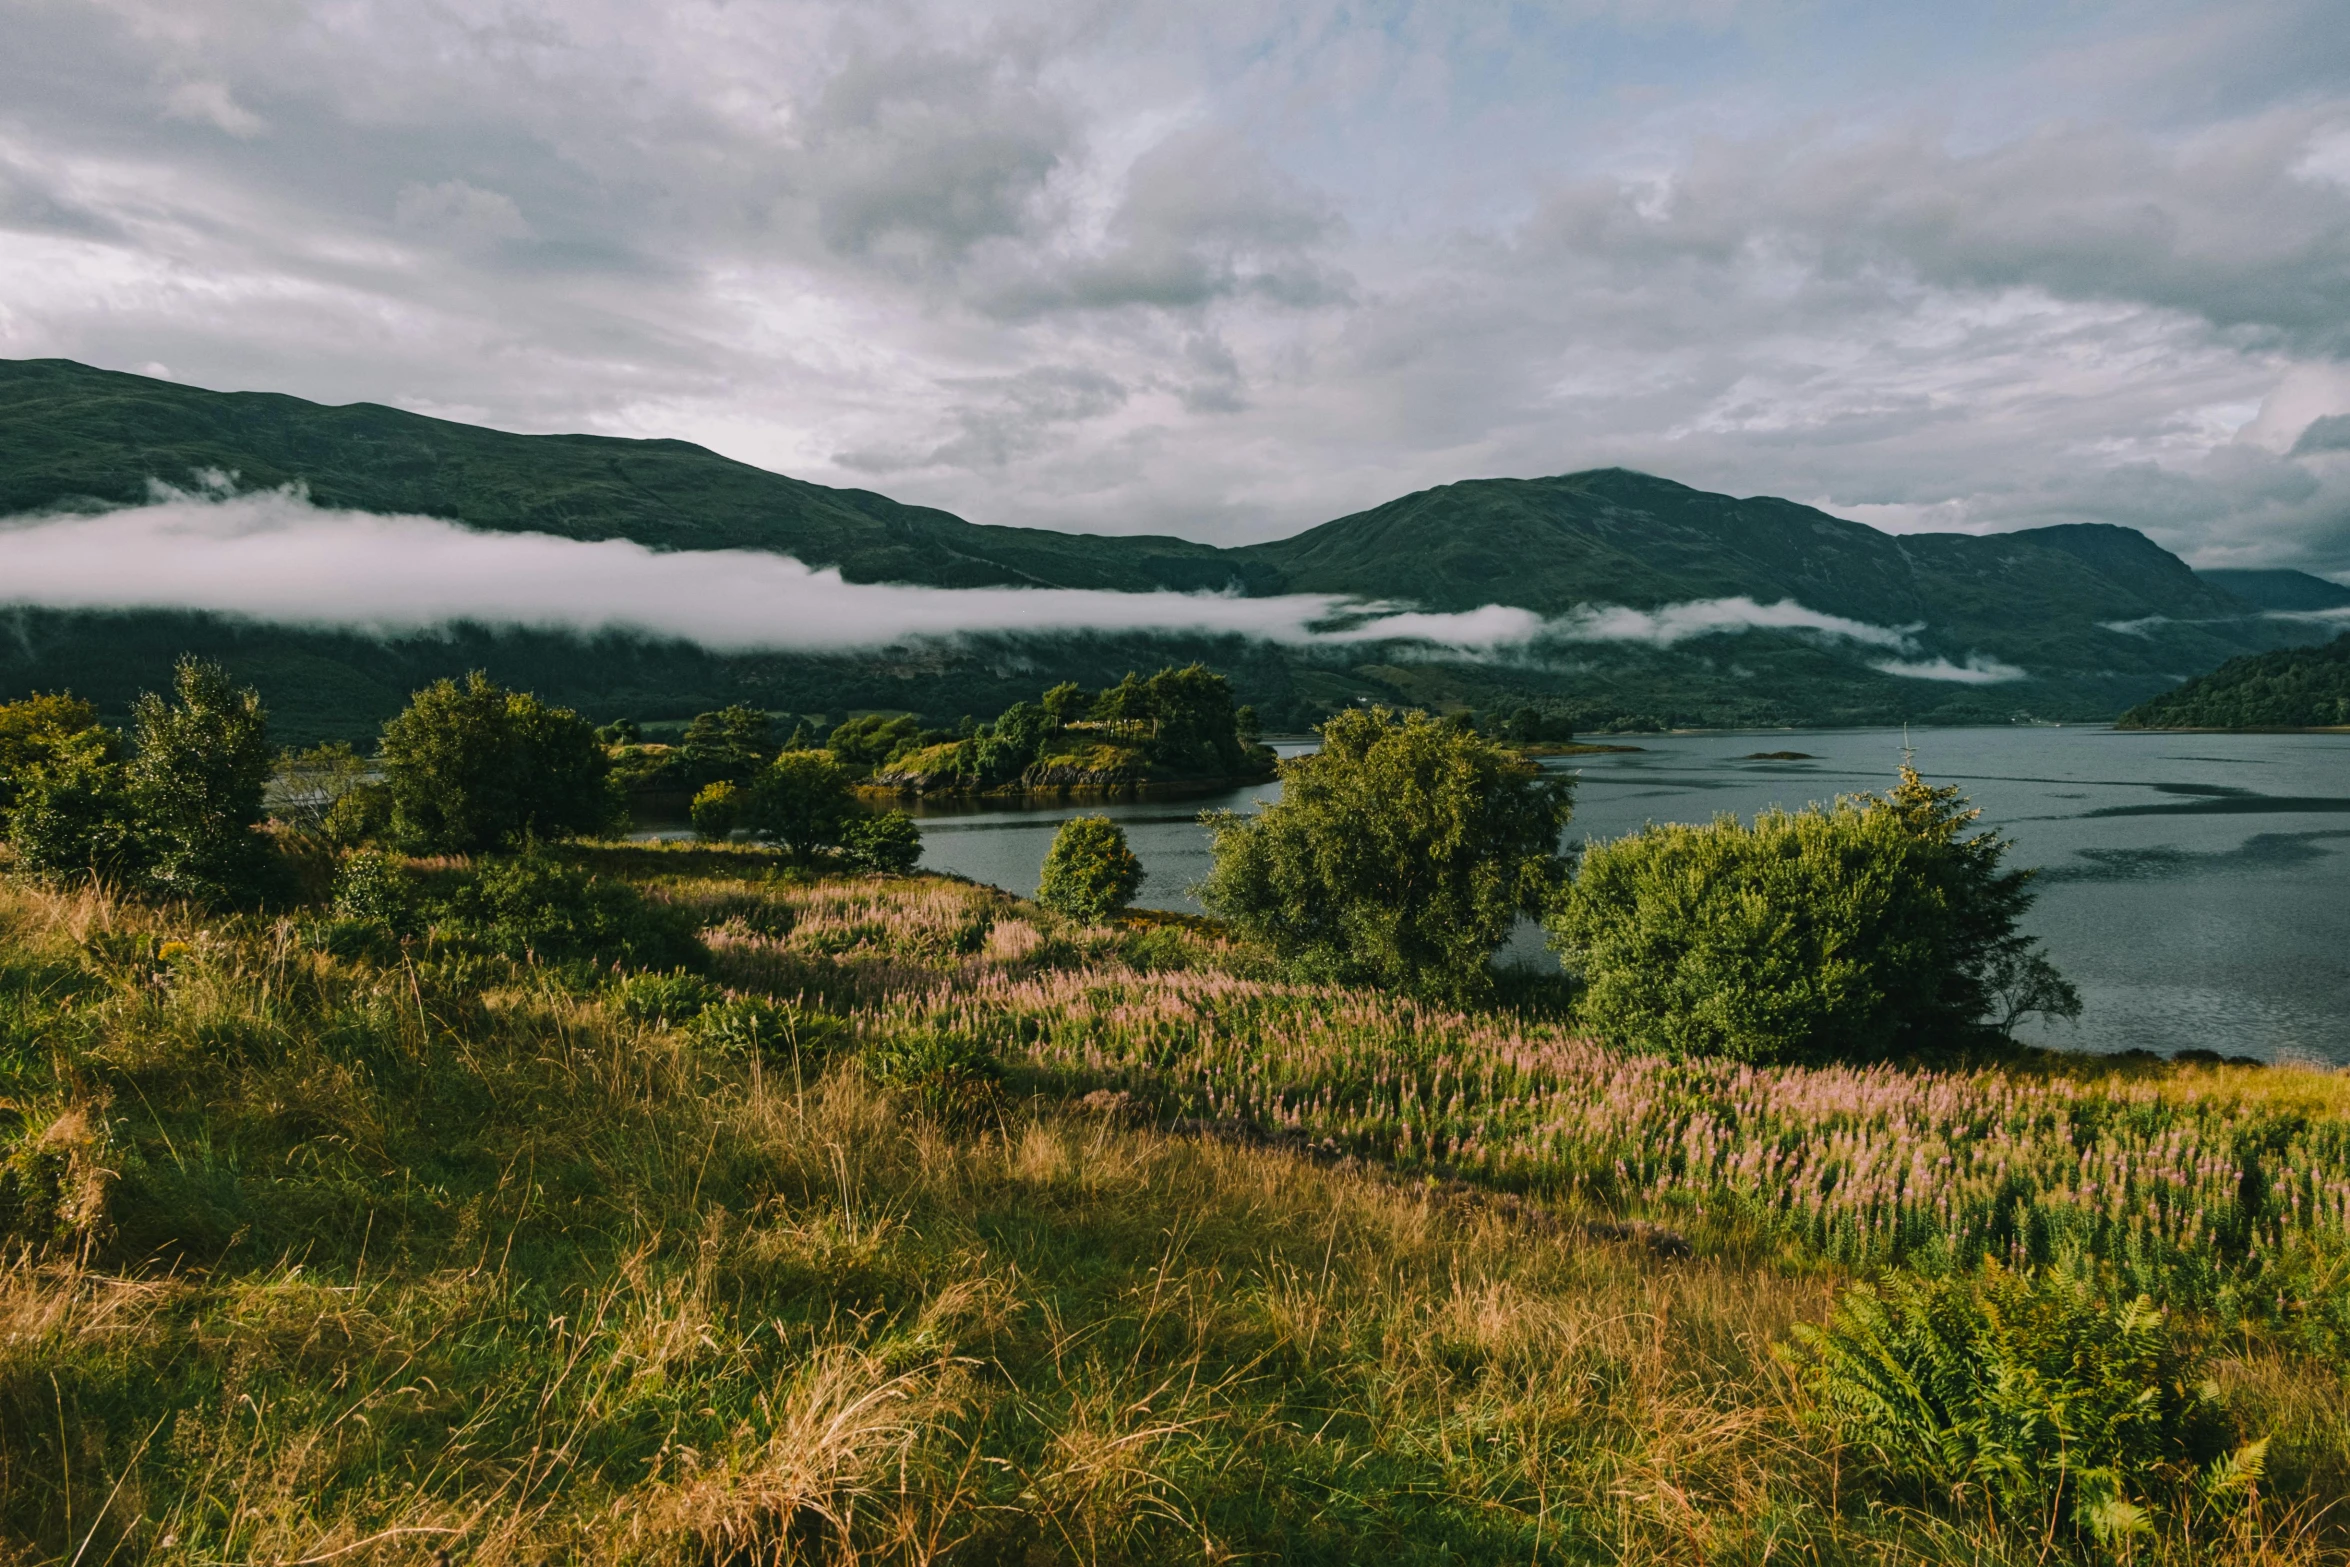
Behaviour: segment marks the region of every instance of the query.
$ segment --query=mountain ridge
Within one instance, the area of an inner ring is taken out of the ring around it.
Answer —
[[[1290,650],[1271,660],[1224,653],[1263,684],[1249,694],[1287,723],[1360,699],[1436,706],[1549,704],[1584,722],[1758,724],[2108,717],[2229,658],[2309,640],[2316,632],[2198,574],[2138,531],[2107,524],[2067,524],[1995,535],[1891,534],[1780,497],[1729,497],[1623,468],[1438,484],[1280,539],[1228,549],[1167,535],[1076,534],[982,524],[866,490],[830,488],[757,468],[680,440],[501,432],[367,403],[330,407],[271,392],[224,393],[56,360],[0,361],[0,514],[111,507],[145,500],[150,483],[232,471],[247,489],[301,483],[318,506],[436,516],[479,529],[633,541],[658,549],[768,549],[864,583],[1335,594],[1454,611],[1508,603],[1552,618],[1561,638],[1534,657],[1484,663],[1422,649]],[[1906,632],[1897,657],[1881,633],[1855,642],[1787,628],[1740,630],[1734,613],[1708,631],[1594,641],[1569,612],[1746,599]],[[876,706],[872,671],[1033,663],[1043,643],[1035,636],[933,651],[711,665],[794,671],[833,700]],[[78,668],[111,639],[149,647],[162,621],[49,614],[0,656],[0,686],[16,688]],[[647,711],[640,658],[578,698],[619,713]],[[1103,681],[1145,656],[1134,638],[1095,640]],[[361,665],[353,644],[311,640],[303,659]],[[255,658],[253,632],[223,627],[220,640]],[[909,683],[903,705],[928,705]]]

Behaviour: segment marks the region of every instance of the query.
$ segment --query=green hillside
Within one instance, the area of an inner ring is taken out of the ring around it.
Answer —
[[[2350,726],[2350,632],[2325,645],[2284,650],[2231,660],[2218,669],[2127,711],[2118,721],[2120,727],[2148,729],[2309,728]]]
[[[2298,570],[2250,570],[2214,569],[2197,572],[2200,578],[2265,610],[2288,612],[2315,612],[2350,607],[2350,587]]]
[[[850,656],[722,655],[639,638],[468,631],[382,643],[358,634],[298,631],[193,615],[15,613],[15,636],[0,640],[0,697],[67,683],[117,711],[135,689],[160,683],[177,646],[215,653],[257,683],[292,733],[367,733],[411,683],[483,663],[505,680],[553,690],[598,717],[677,717],[719,698],[797,712],[910,706],[937,720],[996,708],[1040,669],[1099,685],[1132,668],[1199,657],[1231,675],[1273,726],[1297,727],[1358,699],[1472,707],[1540,705],[1584,728],[2104,719],[2226,659],[2312,640],[2323,628],[2262,614],[2285,587],[2192,570],[2133,530],[2080,524],[1999,535],[1891,535],[1783,499],[1725,497],[1624,469],[1441,485],[1273,543],[1228,550],[1168,537],[1079,535],[974,524],[944,512],[776,475],[678,441],[503,433],[366,404],[331,408],[272,393],[221,393],[54,360],[0,362],[0,515],[119,505],[217,471],[247,490],[301,482],[322,506],[440,516],[475,528],[635,541],[660,549],[751,548],[785,553],[861,582],[1346,593],[1455,611],[1497,602],[1554,614],[1593,604],[1647,608],[1716,598],[1782,601],[1876,625],[1915,628],[1904,662],[1945,672],[2005,665],[2024,674],[1991,682],[1920,678],[1882,669],[1888,649],[1788,632],[1723,632],[1674,643],[1559,642],[1535,659],[1477,662],[1380,647],[1285,653],[1228,639],[988,638]],[[2301,596],[2333,586],[2305,577]]]

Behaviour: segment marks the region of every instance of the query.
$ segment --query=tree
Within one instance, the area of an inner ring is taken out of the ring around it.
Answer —
[[[609,784],[610,758],[591,725],[571,710],[546,706],[530,693],[510,692],[476,670],[462,683],[445,679],[415,694],[409,707],[384,726],[381,748],[394,836],[423,851],[473,854],[533,839],[557,839],[605,830],[618,815],[618,803]]]
[[[31,871],[123,876],[143,866],[143,848],[137,832],[120,739],[112,730],[94,725],[66,737],[21,777],[8,832],[19,865]]]
[[[258,891],[267,856],[266,845],[253,831],[263,817],[264,793],[272,766],[265,712],[256,691],[236,688],[219,664],[183,657],[174,670],[175,703],[153,693],[142,694],[135,706],[136,752],[128,768],[127,783],[150,880],[160,890],[216,906],[249,899]]]
[[[1934,788],[1905,766],[1899,786],[1886,797],[1860,796],[1797,813],[1766,812],[1749,825],[1727,816],[1708,826],[1662,825],[1586,850],[1577,878],[1558,900],[1547,923],[1563,961],[1583,978],[1582,1015],[1604,1036],[1631,1049],[1754,1060],[1853,1059],[1954,1048],[2034,1012],[2077,1015],[2078,997],[2015,928],[2030,901],[2028,872],[2001,868],[2009,843],[1992,833],[1966,834],[1976,816],[1951,788]]]
[[[1094,700],[1090,712],[1091,719],[1102,725],[1107,733],[1121,739],[1140,739],[1150,732],[1154,715],[1150,685],[1130,670],[1117,685],[1107,688]]]
[[[973,767],[983,788],[1020,777],[1039,755],[1055,727],[1042,705],[1021,701],[1006,709],[991,725],[988,733],[973,743]]]
[[[825,750],[783,751],[754,782],[741,821],[758,836],[777,842],[804,859],[839,843],[842,831],[857,811],[850,773]]]
[[[1187,667],[1162,669],[1147,682],[1147,705],[1152,724],[1151,755],[1154,762],[1176,772],[1230,775],[1241,771],[1245,761],[1230,681],[1195,662]]]
[[[1105,816],[1071,818],[1059,829],[1043,862],[1037,901],[1071,918],[1091,922],[1103,920],[1129,905],[1144,879],[1143,866],[1129,848],[1123,831]]]
[[[1052,728],[1064,727],[1076,720],[1091,706],[1093,698],[1076,682],[1062,682],[1047,690],[1041,698],[1041,705]]]
[[[839,762],[860,772],[869,771],[883,762],[901,746],[918,740],[922,734],[921,725],[910,715],[889,715],[874,713],[847,720],[831,732],[827,745]]]
[[[761,710],[738,704],[694,716],[679,747],[687,782],[696,786],[719,781],[741,783],[754,776],[776,750],[770,716]]]
[[[1214,867],[1200,890],[1206,904],[1307,977],[1369,983],[1458,999],[1478,997],[1491,985],[1487,963],[1520,916],[1538,913],[1563,871],[1557,837],[1571,814],[1571,780],[1543,774],[1514,752],[1422,713],[1373,708],[1344,711],[1323,724],[1321,751],[1282,764],[1283,796],[1250,819],[1226,812],[1206,818],[1214,837]]]
[[[843,828],[840,839],[844,857],[855,868],[890,875],[906,875],[915,869],[921,858],[922,837],[918,826],[909,814],[899,809],[854,818]]]
[[[741,822],[748,791],[734,781],[720,780],[704,785],[694,796],[688,809],[697,835],[707,841],[723,842],[729,839]]]
[[[25,778],[35,769],[54,759],[69,740],[96,726],[96,713],[90,704],[67,693],[36,695],[0,706],[0,816],[15,808]]]

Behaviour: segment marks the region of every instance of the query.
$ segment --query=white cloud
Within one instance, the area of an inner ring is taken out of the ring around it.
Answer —
[[[1615,606],[1585,606],[1553,621],[1546,630],[1559,640],[1639,642],[1666,647],[1695,637],[1746,630],[1773,630],[1805,632],[1882,647],[1907,649],[1921,625],[1890,628],[1814,611],[1788,599],[1762,606],[1746,596],[1672,604],[1650,612]]]
[[[1979,685],[2009,682],[2027,678],[2027,670],[1981,654],[1969,654],[1962,662],[1954,663],[1946,657],[1915,661],[1878,661],[1869,666],[1879,672],[1898,677]]]

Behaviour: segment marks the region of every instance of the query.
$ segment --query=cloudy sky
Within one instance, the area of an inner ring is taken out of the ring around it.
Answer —
[[[2208,565],[2296,565],[2350,578],[2350,34],[2339,0],[1914,5],[1667,0],[1532,4],[1229,0],[801,4],[543,0],[0,0],[0,356],[56,355],[203,384],[391,404],[512,429],[679,436],[806,479],[866,486],[987,521],[1240,541],[1282,534],[1435,482],[1627,464],[1717,490],[1787,495],[1896,530],[2122,521]]]

